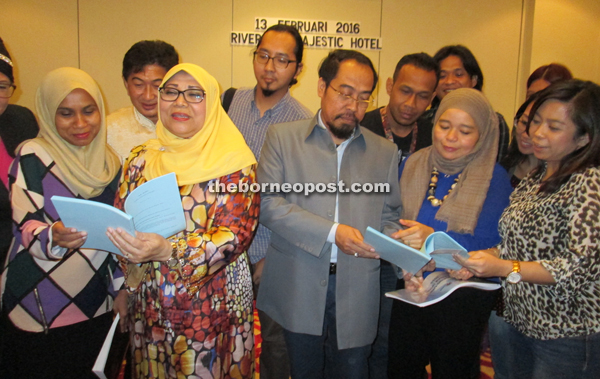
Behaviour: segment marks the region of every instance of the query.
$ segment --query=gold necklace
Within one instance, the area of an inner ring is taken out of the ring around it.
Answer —
[[[437,169],[433,166],[432,174],[429,186],[427,199],[431,202],[432,206],[437,207],[441,206],[448,197],[452,191],[456,186],[462,174],[462,173],[457,176],[454,180],[454,182],[451,186],[446,195],[441,199],[437,199],[435,196],[438,180],[439,173]]]

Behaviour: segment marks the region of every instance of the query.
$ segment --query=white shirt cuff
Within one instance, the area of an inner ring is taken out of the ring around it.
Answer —
[[[332,243],[330,244],[335,244],[335,238],[338,226],[339,226],[339,223],[336,222],[332,227],[329,233],[327,238],[327,242]]]

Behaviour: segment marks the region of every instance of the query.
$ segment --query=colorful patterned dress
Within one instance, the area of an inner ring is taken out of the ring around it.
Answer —
[[[252,192],[210,192],[209,183],[237,184],[255,182],[255,166],[253,165],[228,175],[202,183],[181,186],[180,190],[187,226],[185,230],[168,239],[177,245],[180,264],[172,269],[164,262],[152,262],[142,265],[142,280],[136,288],[129,288],[135,297],[129,315],[133,317],[132,324],[133,365],[136,377],[154,378],[251,378],[253,373],[252,284],[246,250],[258,225],[259,195]],[[115,206],[122,208],[128,193],[146,181],[142,174],[145,164],[145,147],[135,148],[125,164]],[[125,274],[132,275],[132,266]]]

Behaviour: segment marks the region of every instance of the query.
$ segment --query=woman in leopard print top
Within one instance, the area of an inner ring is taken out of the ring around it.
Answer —
[[[502,215],[499,226],[502,242],[495,248],[471,253],[471,258],[461,263],[474,274],[481,277],[498,276],[507,277],[503,284],[505,306],[504,321],[490,324],[491,333],[502,338],[492,343],[493,363],[510,378],[600,378],[600,125],[600,86],[590,82],[572,80],[556,84],[541,92],[531,111],[528,132],[534,144],[534,154],[543,163],[522,181],[511,197],[511,202]]]

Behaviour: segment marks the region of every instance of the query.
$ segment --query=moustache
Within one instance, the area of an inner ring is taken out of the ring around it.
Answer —
[[[345,113],[339,114],[335,116],[334,120],[342,118],[351,118],[354,123],[358,124],[359,121],[355,115],[351,112],[347,112]]]

